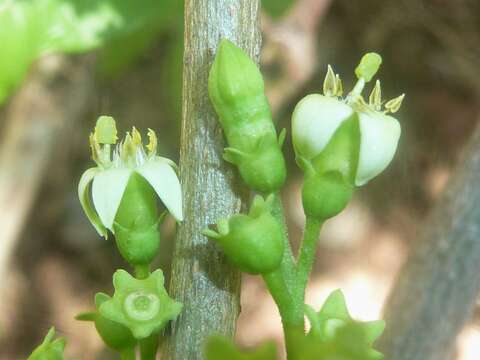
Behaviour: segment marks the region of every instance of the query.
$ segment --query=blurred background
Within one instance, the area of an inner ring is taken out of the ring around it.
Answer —
[[[94,293],[111,289],[111,276],[114,270],[125,265],[112,242],[100,239],[84,215],[77,199],[76,189],[81,173],[92,165],[87,139],[99,114],[114,115],[122,133],[134,125],[139,129],[154,128],[159,135],[160,153],[177,161],[180,132],[183,35],[182,5],[180,1],[163,1],[157,10],[162,14],[155,22],[148,22],[90,49],[74,54],[53,54],[41,56],[27,65],[17,85],[11,87],[0,108],[1,133],[0,154],[0,227],[3,231],[0,247],[0,359],[22,359],[39,343],[52,323],[68,339],[67,354],[75,359],[111,359],[113,354],[104,349],[92,325],[75,321],[74,314],[92,308]],[[406,92],[404,104],[398,115],[403,133],[395,160],[383,175],[357,191],[354,199],[344,213],[329,221],[322,232],[319,253],[307,295],[308,302],[319,308],[331,290],[343,288],[353,316],[361,320],[377,319],[396,275],[411,248],[417,246],[422,224],[454,169],[460,154],[479,117],[480,77],[480,3],[475,0],[264,0],[262,14],[263,45],[261,67],[266,79],[267,93],[279,128],[290,128],[290,118],[294,105],[307,93],[320,92],[328,63],[342,76],[346,90],[352,87],[354,79],[353,71],[364,51],[377,51],[384,57],[379,75],[386,99]],[[259,277],[244,276],[242,292],[242,311],[238,324],[237,341],[244,346],[253,346],[267,339],[282,340],[280,320],[273,302]],[[285,150],[289,165],[289,181],[283,192],[291,236],[296,242],[300,237],[304,222],[300,196],[301,173],[295,165],[291,141],[288,137]],[[476,360],[480,359],[480,310],[458,337],[457,360]],[[163,269],[169,269],[175,224],[170,218],[163,226],[163,243],[158,262]]]

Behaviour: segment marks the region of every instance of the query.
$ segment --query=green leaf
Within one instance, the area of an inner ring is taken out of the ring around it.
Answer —
[[[64,360],[64,356],[63,354],[66,342],[64,338],[58,338],[54,340],[55,335],[55,331],[54,327],[50,328],[50,329],[41,345],[38,346],[28,358],[27,360]]]
[[[149,28],[154,24],[156,29],[161,22],[169,19],[169,8],[178,6],[176,0],[161,1],[155,0],[139,0],[135,1],[113,0],[34,0],[14,1],[0,0],[0,42],[2,49],[0,56],[0,104],[15,89],[25,76],[31,63],[42,54],[56,52],[78,53],[92,50],[112,41]]]
[[[231,340],[223,336],[213,336],[207,341],[205,349],[205,360],[226,360],[224,359],[232,360],[273,360],[277,359],[276,353],[277,353],[275,344],[272,342],[265,343],[252,350],[239,350]]]
[[[345,360],[375,360],[382,359],[383,355],[371,347],[373,343],[382,333],[385,327],[385,322],[381,320],[366,322],[362,322],[352,319],[348,311],[344,295],[339,289],[331,293],[320,310],[316,312],[310,307],[306,306],[305,313],[311,324],[311,329],[307,335],[303,337],[295,339],[293,351],[304,360],[328,360],[332,359]]]

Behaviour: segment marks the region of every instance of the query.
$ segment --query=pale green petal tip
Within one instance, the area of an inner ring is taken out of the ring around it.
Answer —
[[[377,72],[382,62],[381,56],[376,53],[372,52],[364,55],[361,60],[360,63],[355,70],[355,73],[358,78],[363,78],[367,82],[369,82]]]
[[[96,123],[95,130],[94,134],[96,139],[99,144],[115,144],[118,139],[117,134],[116,124],[114,118],[110,116],[100,116]]]
[[[169,162],[166,161],[159,157],[156,157],[143,165],[136,169],[136,172],[142,176],[153,188],[168,210],[177,221],[183,221],[182,194],[180,182],[174,169]]]
[[[108,237],[108,233],[106,229],[93,207],[90,198],[90,186],[93,179],[98,174],[100,170],[97,168],[91,168],[85,171],[80,180],[78,187],[78,196],[82,207],[87,217],[96,230],[100,236],[107,238]]]

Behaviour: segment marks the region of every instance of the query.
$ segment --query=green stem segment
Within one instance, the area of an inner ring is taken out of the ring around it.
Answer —
[[[312,269],[321,226],[324,222],[308,217],[307,218],[304,235],[297,262],[295,263],[290,243],[289,243],[282,204],[279,196],[277,193],[272,209],[272,213],[277,220],[281,223],[284,228],[285,251],[283,260],[279,268],[273,272],[263,275],[264,280],[279,309],[283,324],[287,354],[288,357],[292,358],[293,348],[296,338],[304,335],[304,305],[305,291],[309,275]]]
[[[140,348],[141,360],[154,360],[156,359],[156,355],[159,342],[158,334],[154,334],[152,335],[139,341]]]
[[[132,348],[128,348],[121,351],[120,354],[120,359],[123,360],[136,360],[135,349],[133,346]]]

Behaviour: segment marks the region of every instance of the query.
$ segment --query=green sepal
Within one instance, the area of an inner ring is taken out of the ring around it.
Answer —
[[[59,338],[55,339],[55,329],[53,326],[48,332],[43,341],[32,353],[27,360],[64,360],[64,350],[66,343],[65,338]]]
[[[310,161],[301,156],[297,156],[297,161],[305,173],[305,178],[302,190],[302,201],[304,210],[306,215],[317,219],[324,220],[328,219],[338,214],[347,206],[353,195],[355,187],[355,179],[358,163],[360,140],[360,135],[358,117],[355,113],[340,125],[325,148],[320,154]]]
[[[140,175],[135,172],[132,172],[115,217],[115,221],[113,225],[117,247],[122,256],[127,262],[133,266],[142,265],[147,265],[156,257],[160,244],[160,233],[158,228],[159,223],[162,218],[158,213],[156,197],[155,192],[151,185]]]
[[[351,184],[347,182],[339,172],[332,171],[321,174],[315,174],[311,176],[306,176],[302,188],[302,202],[305,214],[310,217],[321,220],[325,220],[335,216],[345,209],[352,197],[355,189]]]
[[[277,352],[275,344],[272,342],[267,342],[254,349],[248,350],[241,350],[237,348],[233,341],[223,336],[217,335],[219,336],[212,336],[207,340],[205,348],[205,360],[223,360],[227,359],[232,360],[273,360],[277,359]]]
[[[136,279],[124,270],[117,270],[113,276],[113,282],[115,290],[113,297],[103,302],[100,306],[99,311],[102,316],[114,322],[121,324],[129,329],[136,339],[143,339],[153,334],[157,334],[164,328],[168,321],[175,319],[179,314],[182,308],[182,304],[175,301],[169,297],[164,287],[164,279],[162,271],[158,269],[145,279]]]
[[[273,196],[269,196],[265,201],[261,196],[257,195],[254,199],[248,215],[238,214],[233,216],[228,220],[220,220],[217,225],[217,232],[210,229],[203,230],[203,234],[212,238],[219,243],[227,257],[230,261],[242,271],[253,274],[259,274],[268,273],[278,268],[282,260],[284,248],[283,235],[283,231],[281,226],[271,213],[271,204],[273,200]]]
[[[90,321],[94,322],[95,327],[99,335],[105,344],[110,348],[118,352],[124,352],[135,347],[138,341],[133,337],[132,333],[128,328],[121,324],[110,320],[101,315],[98,310],[102,304],[110,299],[108,295],[100,292],[95,295],[95,306],[97,311],[93,312],[84,312],[75,316],[75,319],[81,321]]]
[[[311,325],[311,329],[306,336],[295,339],[294,351],[298,354],[302,353],[302,359],[309,360],[337,359],[354,360],[378,360],[383,358],[382,354],[372,348],[373,342],[380,336],[383,331],[386,323],[382,320],[366,322],[360,322],[351,318],[343,294],[339,289],[330,294],[321,309],[317,312],[306,304],[305,313]]]
[[[361,137],[360,132],[359,119],[356,112],[339,126],[323,151],[311,161],[316,172],[320,174],[333,171],[339,172],[352,186],[355,185],[356,171],[357,173]]]

